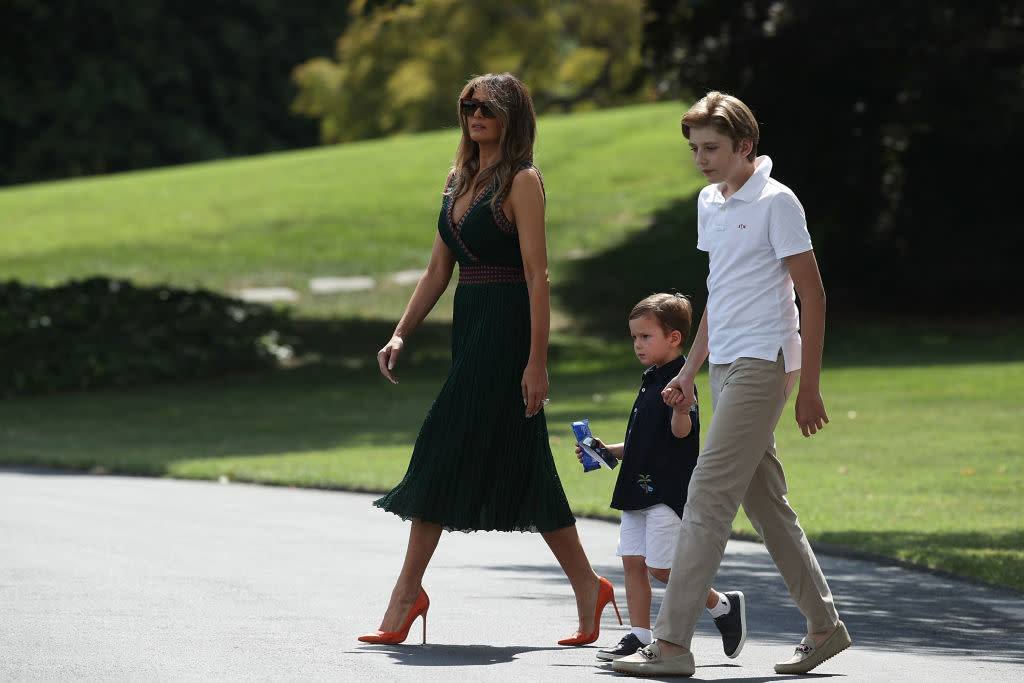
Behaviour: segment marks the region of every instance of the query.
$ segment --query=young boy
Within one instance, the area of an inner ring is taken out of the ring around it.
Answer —
[[[696,403],[673,409],[662,400],[661,391],[683,366],[682,346],[689,337],[692,315],[690,301],[680,294],[653,294],[636,304],[629,315],[629,326],[635,353],[641,362],[649,366],[643,374],[642,384],[629,419],[624,442],[605,447],[622,462],[610,507],[622,510],[618,554],[622,558],[631,631],[615,647],[598,651],[598,660],[611,661],[632,654],[653,640],[650,621],[652,592],[649,575],[666,584],[669,578],[690,477],[697,461],[699,446],[699,417]],[[720,593],[710,589],[705,604],[722,635],[725,654],[732,659],[738,656],[744,644],[746,633],[744,595],[740,592]]]
[[[775,665],[776,674],[805,674],[850,645],[850,637],[836,610],[829,587],[795,514],[786,499],[787,483],[775,449],[774,430],[799,374],[796,420],[805,437],[818,432],[828,420],[819,387],[825,316],[825,295],[802,208],[792,190],[771,177],[772,159],[757,155],[759,128],[750,108],[734,97],[712,90],[683,116],[680,124],[697,166],[709,182],[698,197],[697,248],[709,252],[708,301],[685,363],[663,392],[665,402],[678,411],[696,403],[693,380],[706,358],[709,362],[709,385],[714,413],[689,489],[672,572],[655,626],[656,641],[636,654],[613,662],[614,671],[644,676],[692,676],[696,668],[690,646],[705,591],[717,573],[736,512],[741,504],[762,539],[806,621],[807,633],[791,658]]]

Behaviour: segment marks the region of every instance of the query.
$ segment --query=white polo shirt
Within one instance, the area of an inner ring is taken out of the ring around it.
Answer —
[[[698,200],[698,249],[708,252],[710,261],[707,308],[709,341],[709,362],[726,365],[743,356],[774,361],[782,349],[787,373],[801,367],[801,345],[798,314],[792,280],[782,258],[812,250],[803,207],[790,189],[769,176],[773,165],[769,156],[760,156],[755,159],[755,172],[738,191],[725,200],[718,184],[709,185],[700,192]]]

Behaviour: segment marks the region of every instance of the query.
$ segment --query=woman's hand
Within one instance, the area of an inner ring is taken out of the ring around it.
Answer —
[[[539,364],[528,364],[524,371],[521,383],[522,396],[525,404],[525,417],[532,418],[543,408],[544,400],[548,397],[549,383],[546,365]]]
[[[377,357],[378,362],[381,373],[393,383],[398,385],[398,381],[392,371],[403,348],[404,342],[400,336],[394,335],[388,343],[378,352]]]

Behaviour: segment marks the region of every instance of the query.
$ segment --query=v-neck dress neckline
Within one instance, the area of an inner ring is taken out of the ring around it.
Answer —
[[[457,223],[454,220],[454,206],[456,202],[454,196],[449,204],[448,211],[448,222],[453,231],[457,233],[460,232],[465,222],[468,217],[483,198],[485,196],[490,193],[491,189],[489,186],[481,191],[470,204]]]

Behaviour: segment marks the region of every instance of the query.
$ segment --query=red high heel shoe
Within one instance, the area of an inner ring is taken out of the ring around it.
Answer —
[[[623,624],[614,596],[614,590],[612,585],[606,578],[600,577],[600,583],[594,626],[594,631],[591,633],[585,633],[578,630],[573,633],[569,638],[557,641],[559,645],[579,646],[589,644],[595,642],[599,636],[601,615],[604,608],[609,601],[611,601],[615,610],[620,625]]]
[[[422,588],[401,629],[393,632],[386,632],[378,630],[361,636],[357,639],[362,642],[395,644],[405,642],[411,626],[416,617],[422,616],[423,624],[423,645],[426,641],[426,615],[430,604],[428,596]]]

